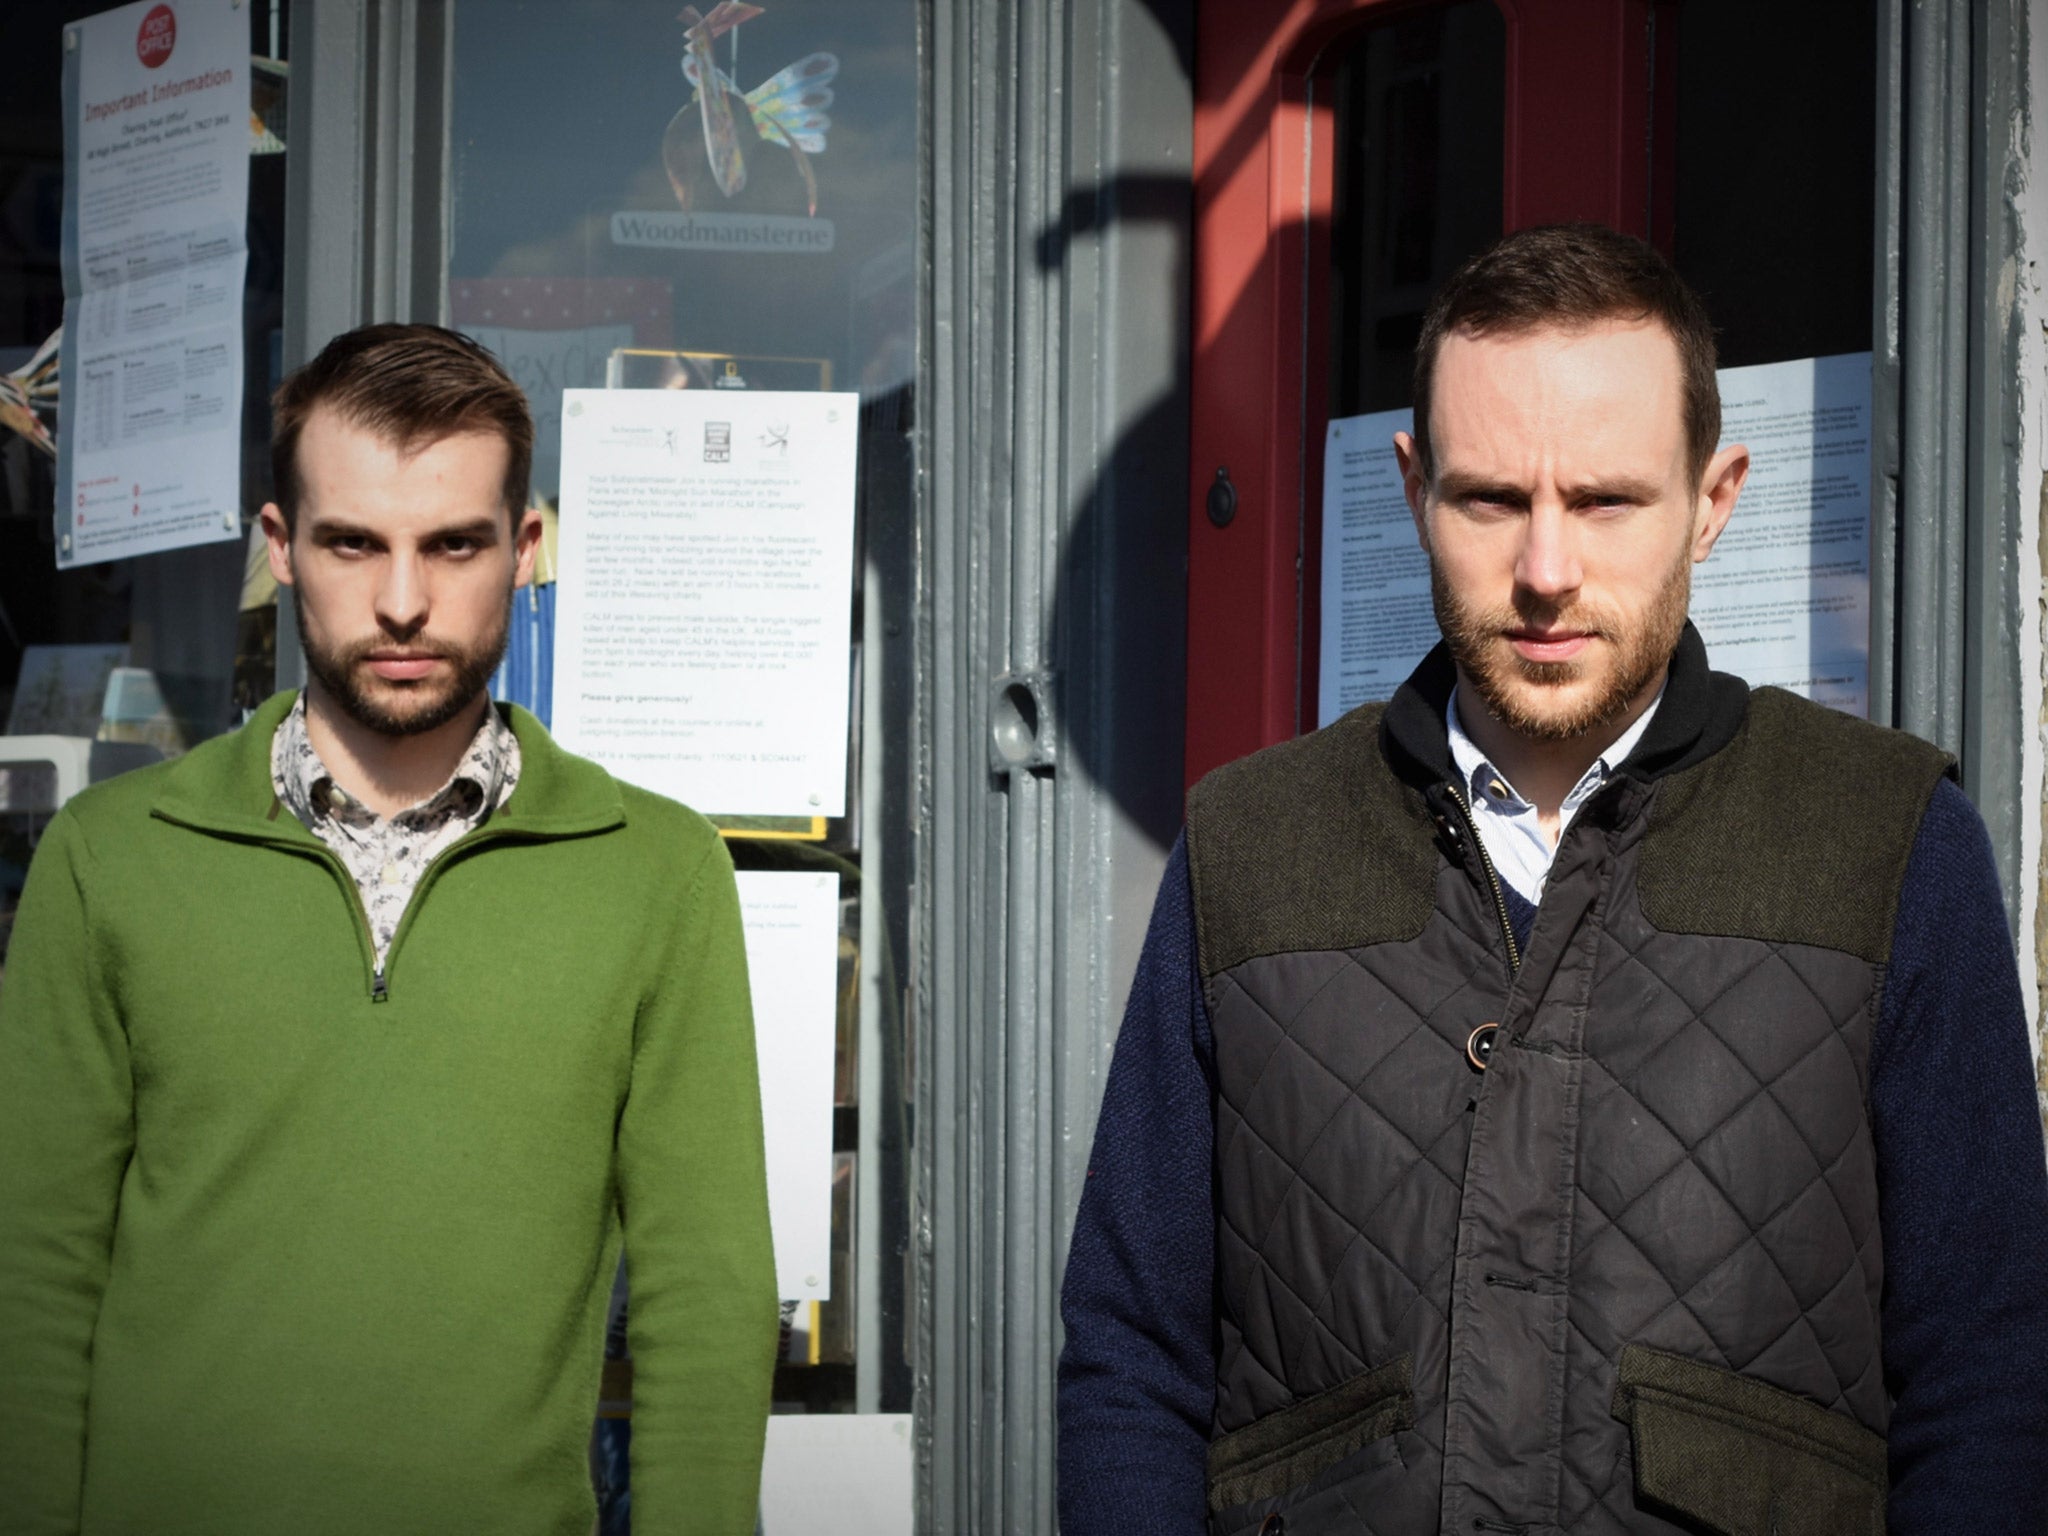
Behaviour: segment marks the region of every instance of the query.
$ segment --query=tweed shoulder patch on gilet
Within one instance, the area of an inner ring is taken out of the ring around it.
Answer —
[[[1641,865],[1640,894],[1646,916],[1660,930],[1802,943],[1844,951],[1879,965],[1887,962],[1897,901],[1845,900],[1845,893],[1880,892],[1896,897],[1919,824],[1938,781],[1955,773],[1954,758],[1906,732],[1881,728],[1773,687],[1754,692],[1748,719],[1734,747],[1660,782]],[[1767,745],[1747,751],[1751,738]]]
[[[1302,950],[1340,950],[1415,937],[1431,914],[1430,882],[1436,865],[1431,819],[1419,795],[1387,771],[1380,751],[1383,704],[1354,710],[1330,726],[1224,766],[1204,777],[1189,794],[1187,840],[1202,972],[1205,980],[1251,957]]]

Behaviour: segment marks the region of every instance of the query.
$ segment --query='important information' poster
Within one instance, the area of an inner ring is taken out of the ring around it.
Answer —
[[[62,246],[66,302],[61,367],[56,559],[67,567],[239,537],[243,359],[241,305],[246,257],[250,93],[248,12],[229,0],[141,0],[64,27],[65,177]]]

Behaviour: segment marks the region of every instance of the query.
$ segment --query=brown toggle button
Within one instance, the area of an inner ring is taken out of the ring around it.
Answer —
[[[1258,1528],[1258,1536],[1285,1536],[1285,1520],[1278,1512],[1266,1516]]]
[[[1483,1072],[1489,1065],[1499,1026],[1496,1022],[1487,1022],[1472,1030],[1466,1046],[1466,1054],[1472,1066]]]

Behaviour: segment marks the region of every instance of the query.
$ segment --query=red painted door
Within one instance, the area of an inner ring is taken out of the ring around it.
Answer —
[[[1360,383],[1359,352],[1400,360],[1428,284],[1417,275],[1460,259],[1454,236],[1473,246],[1504,230],[1574,219],[1596,219],[1670,245],[1672,0],[1237,0],[1198,12],[1196,53],[1194,328],[1187,778],[1313,725],[1322,443],[1333,393],[1378,387]],[[1360,293],[1388,297],[1387,314],[1360,314]],[[1477,121],[1487,143],[1467,143]]]

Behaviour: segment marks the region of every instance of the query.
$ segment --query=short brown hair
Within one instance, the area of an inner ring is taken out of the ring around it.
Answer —
[[[1433,474],[1429,423],[1434,370],[1442,343],[1448,335],[1512,334],[1546,326],[1577,327],[1615,318],[1660,322],[1676,343],[1681,365],[1684,426],[1691,474],[1698,481],[1717,448],[1721,430],[1715,337],[1704,304],[1668,261],[1648,243],[1595,223],[1576,223],[1537,227],[1509,234],[1459,268],[1436,295],[1426,313],[1415,352],[1413,435],[1424,476]]]
[[[515,524],[527,506],[534,434],[533,420],[524,394],[489,351],[463,335],[436,325],[386,323],[364,326],[337,336],[309,363],[289,376],[273,396],[272,459],[274,494],[288,528],[294,528],[301,488],[295,454],[301,431],[315,408],[325,406],[351,425],[368,429],[408,453],[459,433],[482,432],[498,434],[509,448],[501,500]]]

